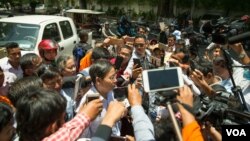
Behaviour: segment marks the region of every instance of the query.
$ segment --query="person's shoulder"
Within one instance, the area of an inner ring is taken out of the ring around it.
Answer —
[[[5,58],[1,58],[0,61],[0,65],[2,65],[6,64],[7,60],[8,62],[8,57],[3,57]]]
[[[8,79],[8,82],[14,82],[17,78],[17,76],[13,73],[6,71],[4,71],[4,74],[7,81]]]

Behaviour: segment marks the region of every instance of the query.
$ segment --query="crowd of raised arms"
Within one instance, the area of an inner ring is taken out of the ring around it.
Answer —
[[[71,55],[58,55],[59,44],[49,39],[42,40],[39,45],[39,54],[29,53],[22,55],[18,44],[13,42],[6,45],[7,57],[0,59],[0,141],[73,141],[77,140],[108,141],[112,140],[131,141],[171,141],[178,140],[169,110],[164,102],[160,104],[156,104],[158,92],[144,92],[142,71],[149,69],[175,67],[181,67],[182,75],[180,79],[184,79],[184,87],[168,91],[177,95],[171,101],[177,124],[181,133],[181,141],[200,141],[207,140],[218,141],[222,140],[220,128],[212,115],[204,115],[209,118],[200,118],[204,99],[211,100],[215,97],[223,95],[228,98],[228,106],[232,102],[240,103],[228,107],[236,111],[240,109],[247,113],[250,109],[250,68],[236,67],[229,68],[221,44],[211,43],[205,51],[201,51],[197,45],[196,38],[189,36],[192,29],[192,20],[187,29],[179,30],[166,26],[161,30],[159,39],[149,39],[149,31],[143,27],[139,27],[134,37],[124,36],[119,39],[111,34],[104,33],[105,39],[97,42],[93,47],[87,43],[88,33],[83,30],[79,32],[80,42],[76,44]],[[250,60],[247,53],[244,49],[244,44],[240,43],[227,45],[227,49],[237,54],[237,58],[230,57],[233,65],[238,66],[250,64]],[[239,87],[244,99],[244,103],[229,98],[234,95],[232,79]],[[118,96],[121,92],[116,90],[124,88],[126,97],[121,100]],[[139,63],[134,61],[138,59]],[[232,73],[233,80],[230,76]]]

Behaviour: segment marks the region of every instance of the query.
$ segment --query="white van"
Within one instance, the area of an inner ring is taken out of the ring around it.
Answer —
[[[9,42],[17,42],[22,50],[22,54],[29,52],[34,52],[38,54],[38,46],[39,42],[43,39],[52,39],[58,42],[60,46],[59,50],[59,54],[67,54],[72,55],[72,50],[75,44],[79,42],[76,29],[72,19],[67,17],[58,16],[40,15],[31,15],[27,16],[19,16],[7,18],[0,19],[0,48],[5,46]]]

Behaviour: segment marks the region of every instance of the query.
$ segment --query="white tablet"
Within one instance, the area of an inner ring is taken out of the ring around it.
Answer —
[[[184,84],[184,82],[182,76],[182,71],[180,67],[169,67],[171,68],[162,69],[158,69],[144,70],[142,74],[143,80],[143,84],[145,92],[153,92],[169,90],[175,89],[183,86]]]

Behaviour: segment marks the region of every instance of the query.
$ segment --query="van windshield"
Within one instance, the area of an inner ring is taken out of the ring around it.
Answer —
[[[6,45],[6,44],[10,42],[14,42],[18,43],[20,48],[23,50],[31,51],[35,48],[39,30],[40,26],[39,25],[29,24],[16,23],[0,22],[0,47],[2,47]]]

